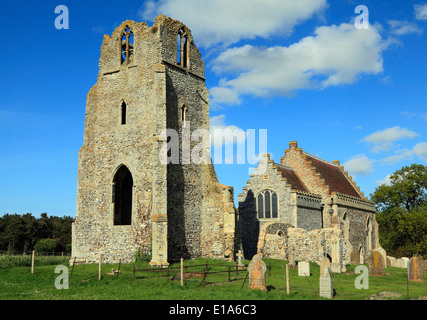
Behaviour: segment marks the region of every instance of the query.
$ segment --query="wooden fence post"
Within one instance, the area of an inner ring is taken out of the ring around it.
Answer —
[[[291,294],[290,293],[290,286],[289,271],[289,263],[287,263],[286,266],[286,279],[287,295]]]
[[[31,270],[31,274],[34,274],[35,256],[35,251],[32,251],[32,257]]]
[[[73,262],[71,273],[72,276],[74,268],[74,267],[76,263],[76,257],[74,257]]]
[[[184,286],[184,267],[183,258],[181,258],[181,286]]]
[[[99,257],[99,280],[101,280],[102,276],[102,255],[100,252]]]

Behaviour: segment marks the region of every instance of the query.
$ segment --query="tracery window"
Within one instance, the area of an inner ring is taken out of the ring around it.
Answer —
[[[121,42],[121,63],[129,62],[134,52],[134,36],[132,30],[128,27],[126,27],[122,35]]]
[[[177,64],[180,65],[185,68],[188,66],[188,37],[186,33],[184,28],[182,28],[179,32],[177,36]]]
[[[264,190],[258,194],[256,204],[257,215],[259,219],[265,219],[278,218],[278,200],[276,192],[275,192],[271,190]]]

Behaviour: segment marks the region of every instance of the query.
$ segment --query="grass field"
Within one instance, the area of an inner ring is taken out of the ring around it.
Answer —
[[[310,264],[311,277],[298,276],[298,269],[290,269],[290,295],[287,295],[286,284],[285,261],[269,259],[264,259],[267,266],[271,265],[271,271],[266,272],[266,281],[267,291],[249,290],[247,279],[243,286],[247,271],[241,271],[237,275],[233,268],[230,274],[230,283],[228,279],[228,273],[209,274],[205,280],[206,284],[201,284],[203,277],[197,276],[185,280],[182,288],[180,280],[172,280],[173,276],[179,273],[178,269],[171,271],[168,279],[164,271],[161,278],[159,272],[137,272],[134,280],[133,271],[134,264],[121,264],[119,277],[106,275],[113,268],[117,269],[118,265],[102,264],[102,279],[98,280],[98,265],[76,265],[73,270],[69,265],[69,257],[63,257],[38,258],[36,262],[35,273],[31,274],[28,265],[29,257],[14,257],[0,256],[0,300],[225,300],[229,301],[242,300],[311,300],[324,299],[319,297],[319,266],[313,263]],[[354,274],[354,266],[347,266],[347,273],[334,274],[334,288],[336,292],[334,300],[363,300],[375,294],[386,291],[401,294],[397,299],[417,299],[421,296],[427,296],[427,281],[423,283],[411,282],[407,286],[406,269],[387,267],[385,277],[369,277],[369,289],[355,289],[355,280],[360,275]],[[69,289],[58,290],[55,286],[55,280],[60,274],[54,272],[57,265],[63,265],[68,267],[69,275]],[[208,260],[209,271],[224,271],[235,265],[222,261]],[[185,266],[204,265],[207,260],[201,259],[185,261]],[[136,263],[136,269],[142,269],[151,268],[145,263]],[[202,267],[188,268],[188,271],[203,271]],[[170,267],[180,267],[179,262]],[[246,266],[250,261],[245,261]]]

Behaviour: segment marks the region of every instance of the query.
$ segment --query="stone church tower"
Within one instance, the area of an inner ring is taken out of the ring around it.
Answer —
[[[152,265],[165,265],[174,259],[202,257],[207,258],[233,259],[237,245],[236,216],[233,200],[233,188],[219,184],[213,165],[208,163],[196,164],[188,160],[180,145],[179,163],[162,164],[161,157],[168,157],[168,136],[164,130],[169,129],[177,133],[181,141],[186,140],[191,147],[199,142],[184,138],[184,128],[191,133],[200,128],[209,133],[209,93],[205,86],[204,63],[194,41],[190,30],[179,21],[160,15],[150,27],[144,22],[125,21],[111,36],[105,35],[102,43],[97,82],[87,95],[84,142],[79,154],[76,221],[73,225],[72,258],[82,262],[96,262],[101,253],[104,262],[133,262],[136,252],[152,253]]]

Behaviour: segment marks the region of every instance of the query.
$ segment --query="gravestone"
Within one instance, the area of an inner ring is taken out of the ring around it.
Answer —
[[[241,250],[239,250],[237,255],[238,259],[238,268],[241,269],[244,267],[243,260],[243,254]]]
[[[424,282],[423,271],[423,264],[421,260],[417,257],[413,257],[409,260],[408,267],[408,280],[411,281],[420,282]]]
[[[385,276],[385,262],[381,253],[377,251],[373,251],[375,252],[372,252],[368,260],[369,268],[369,275],[374,276]]]
[[[249,277],[249,289],[252,289],[267,290],[266,286],[265,285],[265,278],[266,266],[260,255],[256,254],[253,258],[248,267]]]
[[[396,261],[397,259],[393,257],[389,256],[387,256],[389,263],[388,267],[389,266],[394,267],[396,266]]]
[[[333,278],[331,270],[328,266],[325,266],[320,276],[319,289],[319,293],[320,297],[329,298],[329,299],[333,298],[334,294],[333,283]]]
[[[360,265],[360,256],[359,252],[353,251],[351,254],[351,264],[354,265]]]
[[[323,272],[323,270],[325,267],[329,267],[327,268],[331,269],[331,265],[330,261],[327,257],[323,257],[325,258],[322,258],[320,265],[320,276]]]
[[[404,268],[408,268],[409,258],[405,257],[400,258],[404,261]]]
[[[400,268],[405,268],[405,264],[404,260],[400,259],[396,259],[395,266],[395,267]]]
[[[381,247],[379,247],[374,250],[374,251],[378,252],[382,255],[384,263],[385,268],[387,265],[387,256],[386,251]]]
[[[309,262],[305,261],[299,261],[298,264],[298,276],[310,276],[310,266]]]

